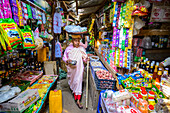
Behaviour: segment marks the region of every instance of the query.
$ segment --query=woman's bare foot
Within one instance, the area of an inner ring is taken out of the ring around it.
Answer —
[[[82,109],[83,109],[83,107],[80,103],[80,100],[77,100],[77,103],[76,103],[79,108]]]

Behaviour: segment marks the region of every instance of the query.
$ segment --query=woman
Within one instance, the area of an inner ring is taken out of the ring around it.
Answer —
[[[66,49],[64,53],[63,60],[64,61],[66,62],[67,71],[68,83],[70,86],[70,90],[71,88],[73,95],[74,93],[74,97],[77,105],[80,109],[83,109],[83,107],[80,103],[81,96],[82,92],[82,86],[83,76],[84,66],[83,61],[85,62],[90,59],[88,59],[85,49],[83,48],[85,47],[80,46],[80,42],[81,36],[79,35],[72,35],[72,44],[69,45]],[[73,66],[69,63],[73,60],[76,60],[77,61],[76,66]]]

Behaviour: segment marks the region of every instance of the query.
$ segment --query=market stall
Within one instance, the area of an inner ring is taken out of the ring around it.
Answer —
[[[86,93],[86,108],[88,108],[88,97],[91,96],[93,110],[97,109],[97,112],[116,113],[126,112],[139,113],[161,112],[168,113],[170,110],[170,81],[169,77],[170,73],[169,61],[170,53],[170,13],[170,4],[169,0],[80,0],[30,0],[0,0],[0,112],[13,112],[38,113],[43,111],[49,100],[49,92],[56,88],[56,83],[57,79],[66,78],[66,70],[68,73],[76,67],[76,71],[82,67],[81,73],[83,73],[84,66],[87,62]],[[67,55],[71,50],[65,49],[69,46],[71,48],[77,47],[73,52],[72,61],[68,62],[71,55]],[[82,54],[81,66],[77,68],[77,58]],[[75,98],[81,97],[81,91],[73,92]],[[79,40],[78,46],[73,45],[74,38]],[[77,106],[82,109],[81,103],[76,103]],[[81,50],[76,50],[79,46]],[[79,79],[80,87],[82,84]],[[61,104],[59,109],[62,110]],[[85,63],[83,65],[82,59]],[[60,92],[59,96],[62,97]]]

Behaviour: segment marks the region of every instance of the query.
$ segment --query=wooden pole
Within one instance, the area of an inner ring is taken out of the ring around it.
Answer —
[[[52,8],[52,34],[54,38],[52,41],[52,48],[51,57],[51,61],[54,61],[55,59],[55,36],[53,30],[53,19],[55,11],[55,5],[53,5]],[[54,1],[53,4],[56,4]]]
[[[88,109],[88,75],[89,71],[88,73],[89,69],[89,61],[87,61],[87,72],[86,85],[86,109]]]
[[[66,31],[66,41],[68,44],[69,38],[68,33]],[[69,14],[68,16],[67,14],[67,18],[66,25],[68,25]]]

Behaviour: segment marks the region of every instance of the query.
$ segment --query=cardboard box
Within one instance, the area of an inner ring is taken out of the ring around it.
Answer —
[[[39,95],[38,90],[36,89],[29,89],[23,92],[13,99],[9,101],[6,103],[0,104],[0,111],[10,111],[18,113],[22,112],[35,102],[40,98]]]

